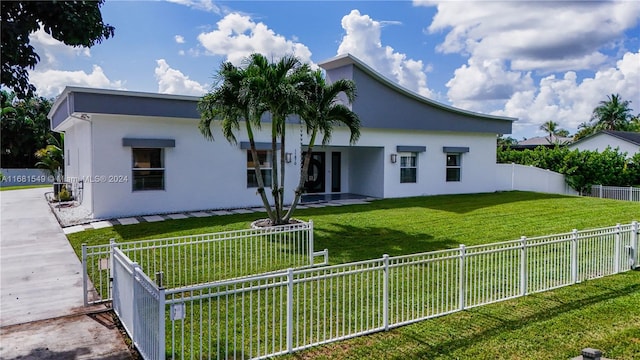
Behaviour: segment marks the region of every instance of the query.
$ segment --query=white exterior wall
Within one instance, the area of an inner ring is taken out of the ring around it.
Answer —
[[[569,146],[571,150],[577,149],[581,151],[587,150],[592,151],[604,151],[607,147],[611,147],[611,149],[619,148],[620,152],[626,152],[629,158],[638,152],[640,152],[640,146],[635,145],[627,141],[622,140],[604,133],[599,133]]]
[[[65,177],[66,181],[78,182],[82,182],[82,187],[81,194],[74,194],[81,204],[79,206],[86,208],[88,212],[92,212],[93,192],[93,183],[89,180],[93,177],[92,164],[92,158],[93,154],[92,143],[92,124],[87,121],[76,119],[71,119],[69,124],[72,125],[65,129],[64,147]]]
[[[241,133],[237,136],[238,144],[233,146],[221,135],[218,129],[214,129],[215,141],[207,141],[200,133],[197,127],[197,120],[168,118],[94,115],[92,119],[94,135],[94,176],[104,176],[108,178],[126,177],[128,182],[106,182],[94,183],[93,211],[95,218],[104,218],[156,213],[261,206],[262,202],[256,192],[256,188],[247,188],[246,171],[246,150],[240,149],[239,142],[249,140]],[[175,139],[175,148],[164,148],[165,190],[132,191],[132,148],[121,144],[123,138],[166,139]],[[286,188],[291,190],[298,175],[298,168],[292,163],[286,164]],[[271,142],[264,129],[255,135],[258,142]],[[293,152],[288,145],[295,146],[295,131],[289,131],[287,147],[287,152]],[[291,202],[292,192],[285,193],[285,202]]]
[[[396,131],[373,129],[361,129],[361,138],[348,152],[348,156],[343,156],[343,171],[348,171],[348,182],[343,182],[342,192],[348,192],[377,197],[391,198],[443,194],[490,192],[495,191],[496,136],[492,134],[458,133],[415,131]],[[404,146],[426,146],[426,151],[418,154],[417,183],[400,183],[400,158],[394,165],[390,161],[390,155],[396,152],[397,145]],[[462,154],[461,165],[461,182],[446,182],[446,154],[442,150],[446,147],[469,147],[470,151]],[[348,146],[349,132],[343,128],[336,128],[333,134],[331,146]],[[327,159],[332,149],[327,149]],[[314,151],[323,151],[315,147]],[[347,189],[343,184],[349,184]],[[326,178],[330,179],[329,172]],[[331,166],[327,166],[328,172]]]

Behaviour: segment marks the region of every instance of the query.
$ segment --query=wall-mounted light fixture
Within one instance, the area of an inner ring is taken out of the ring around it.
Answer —
[[[292,158],[292,154],[290,153],[285,153],[285,159],[286,163],[291,163]]]
[[[397,161],[397,154],[394,153],[390,155],[390,159],[391,163],[394,163],[394,165]]]

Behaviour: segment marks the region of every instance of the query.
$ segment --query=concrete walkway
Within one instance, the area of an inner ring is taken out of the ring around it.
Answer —
[[[6,191],[0,192],[1,211],[0,246],[0,359],[131,359],[129,351],[117,328],[113,325],[109,314],[86,314],[100,309],[88,309],[83,307],[81,264],[43,197],[48,188],[32,189]]]

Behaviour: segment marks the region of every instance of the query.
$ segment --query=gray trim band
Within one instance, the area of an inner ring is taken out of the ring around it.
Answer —
[[[153,139],[131,138],[122,138],[122,145],[126,147],[149,148],[164,148],[175,147],[175,139]]]
[[[398,145],[396,148],[396,151],[399,152],[426,152],[426,146],[402,146]]]
[[[255,142],[256,150],[272,150],[272,143],[268,142]],[[240,148],[244,150],[249,150],[250,148],[250,142],[240,142]],[[278,143],[276,145],[276,150],[280,150],[282,144]]]
[[[465,153],[470,151],[469,147],[443,147],[443,152],[446,153]]]

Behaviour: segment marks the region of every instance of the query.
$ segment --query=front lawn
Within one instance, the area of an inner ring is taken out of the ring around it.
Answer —
[[[379,200],[363,205],[303,209],[297,210],[295,216],[304,220],[314,220],[315,250],[328,249],[330,263],[334,264],[381,257],[385,252],[391,256],[458,247],[461,243],[469,246],[519,238],[523,236],[536,236],[567,232],[575,228],[582,229],[605,227],[640,219],[640,203],[581,197],[575,197],[525,192],[504,192],[498,193],[421,197]],[[77,233],[68,235],[71,243],[79,255],[82,242],[91,245],[108,243],[111,237],[120,242],[242,229],[246,229],[253,220],[264,217],[264,213],[247,214],[192,218],[114,227]]]
[[[640,347],[640,311],[637,306],[640,301],[640,272],[628,272],[623,274],[586,282],[578,285],[468,310],[384,332],[314,348],[286,357],[290,359],[342,359],[469,358],[492,359],[567,358],[578,355],[582,347],[602,348],[607,356],[630,360]],[[314,220],[315,250],[329,248],[329,260],[333,264],[381,257],[385,252],[391,256],[457,247],[461,244],[474,245],[516,239],[522,235],[537,236],[570,231],[574,228],[583,229],[603,227],[640,220],[640,203],[523,192],[507,192],[491,194],[457,195],[378,200],[369,204],[298,210],[297,218]],[[110,238],[123,241],[159,238],[248,228],[250,222],[264,215],[255,213],[146,223],[80,232],[67,236],[78,253],[83,242],[91,245],[108,243]]]

